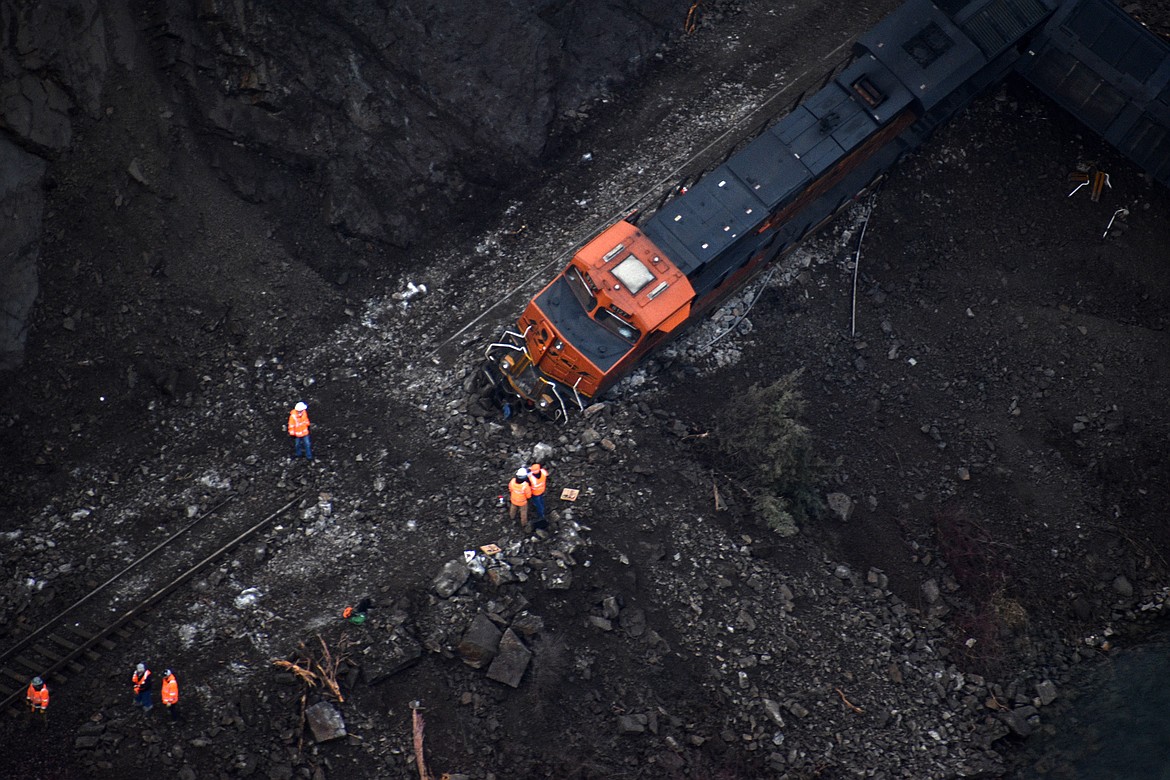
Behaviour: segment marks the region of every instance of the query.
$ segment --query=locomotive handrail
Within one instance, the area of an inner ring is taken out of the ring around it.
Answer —
[[[486,358],[492,349],[499,347],[506,348],[526,354],[526,350],[516,345],[505,342],[494,342],[487,345],[485,348],[484,356]]]
[[[560,406],[563,419],[561,424],[567,424],[568,418],[567,409],[563,400],[558,391],[555,383],[548,380],[543,377],[539,377],[542,381],[551,388],[553,394]]]
[[[484,357],[487,357],[492,349],[498,347],[503,347],[521,352],[531,360],[527,352],[526,347],[521,347],[515,344],[504,342],[494,342],[487,345],[484,351]],[[506,329],[500,336],[505,337],[512,336],[524,342],[528,332],[532,327],[531,323],[522,334],[510,329]]]
[[[581,397],[577,389],[583,377],[579,376],[577,380],[572,387],[580,412],[584,412],[584,406],[581,400]]]

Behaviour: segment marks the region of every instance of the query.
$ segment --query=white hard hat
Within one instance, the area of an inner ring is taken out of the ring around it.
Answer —
[[[39,686],[43,685],[43,681],[41,677],[38,676],[33,678],[31,682],[33,686]]]
[[[304,402],[298,402],[294,407],[296,411],[304,411],[308,408]]]
[[[139,673],[143,673],[145,670],[145,666],[143,663],[139,663],[138,665],[137,663],[136,671]]]
[[[519,468],[516,473],[516,477],[522,479],[527,477],[528,473],[525,468]]]

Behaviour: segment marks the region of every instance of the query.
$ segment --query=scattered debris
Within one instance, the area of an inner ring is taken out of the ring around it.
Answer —
[[[1085,186],[1091,186],[1091,202],[1099,202],[1105,186],[1111,189],[1111,184],[1109,174],[1091,167],[1088,171],[1077,171],[1069,174],[1068,180],[1078,184],[1069,194],[1070,198]]]
[[[426,284],[419,284],[417,285],[413,282],[408,281],[406,289],[402,291],[393,294],[392,299],[399,301],[406,302],[418,296],[424,295],[428,292]]]
[[[339,714],[326,699],[310,707],[306,706],[310,692],[319,689],[339,703],[344,701],[338,681],[338,674],[341,666],[349,660],[345,652],[351,643],[344,635],[338,640],[336,651],[331,651],[323,638],[318,634],[321,651],[319,656],[311,652],[302,641],[292,660],[279,659],[272,662],[277,668],[290,672],[305,685],[300,701],[300,721],[298,751],[303,747],[303,732],[307,720],[314,731],[314,738],[319,742],[345,735],[344,725]],[[339,729],[341,733],[327,737]],[[333,710],[333,715],[329,714],[328,710]]]

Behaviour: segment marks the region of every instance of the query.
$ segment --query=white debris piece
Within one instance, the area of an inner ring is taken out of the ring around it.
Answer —
[[[408,301],[420,295],[425,295],[427,292],[427,286],[424,284],[418,284],[418,285],[408,280],[406,289],[400,292],[395,293],[391,296],[396,300],[401,301]]]
[[[237,609],[244,609],[254,606],[263,595],[256,587],[250,587],[241,592],[234,601],[234,604]]]

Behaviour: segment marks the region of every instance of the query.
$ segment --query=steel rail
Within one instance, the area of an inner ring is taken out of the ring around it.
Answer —
[[[88,651],[111,634],[187,582],[209,564],[254,534],[303,499],[310,492],[306,490],[301,492],[282,506],[217,549],[139,602],[103,628],[99,629],[89,638],[41,672],[38,676],[46,678],[64,667]],[[19,687],[0,702],[0,711],[19,699],[26,691]],[[60,624],[60,615],[39,629],[35,634],[43,634],[49,627]],[[106,588],[108,581],[73,606],[75,607],[88,599],[98,590]],[[152,553],[168,542],[164,542],[154,549]],[[22,643],[22,648],[27,647],[29,642]],[[177,533],[167,540],[176,539]],[[126,568],[116,576],[126,573]],[[71,606],[63,615],[73,610]],[[16,651],[12,651],[5,657],[9,657]],[[226,501],[216,507],[222,506]]]
[[[11,647],[0,652],[0,663],[4,662],[28,646],[39,636],[57,624],[67,615],[82,605],[165,548],[174,540],[189,532],[192,528],[215,513],[221,508],[236,499],[236,494],[228,497],[205,512],[181,529],[132,562],[70,606],[54,617],[45,622],[38,628],[26,636]]]

